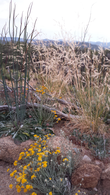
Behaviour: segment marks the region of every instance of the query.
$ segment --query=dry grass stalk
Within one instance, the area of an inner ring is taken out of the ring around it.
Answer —
[[[91,51],[89,48],[87,52],[75,52],[76,45],[73,43],[68,42],[68,46],[61,46],[57,44],[46,47],[44,44],[42,50],[40,46],[34,46],[35,52],[39,53],[40,61],[34,58],[34,67],[36,74],[35,79],[42,85],[46,86],[53,98],[55,97],[59,98],[63,98],[66,102],[71,102],[71,106],[73,104],[81,108],[82,112],[77,110],[77,113],[85,118],[84,125],[87,120],[91,121],[93,131],[97,130],[103,115],[110,107],[109,93],[110,85],[109,81],[110,77],[110,72],[109,65],[102,63],[101,59],[104,58],[104,51],[100,47],[97,56],[94,51],[91,58]],[[38,61],[40,66],[38,67]],[[70,111],[70,104],[69,109]]]

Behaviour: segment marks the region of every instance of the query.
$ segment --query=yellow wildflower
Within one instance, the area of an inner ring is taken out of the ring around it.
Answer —
[[[17,166],[17,161],[14,161],[14,166]]]
[[[34,143],[35,146],[39,144],[35,143]]]
[[[43,86],[42,85],[42,89],[45,90],[45,89],[48,90],[47,87]]]
[[[18,160],[19,162],[22,158],[22,156],[19,156]]]
[[[36,164],[38,165],[42,166],[41,165],[40,161],[39,163]]]
[[[19,188],[21,186],[17,185],[16,184],[16,188]]]
[[[26,170],[27,168],[26,164],[23,168],[23,170]]]
[[[17,189],[18,194],[21,190],[21,188],[17,188]]]
[[[20,182],[22,178],[23,177],[19,177],[15,180],[18,182]]]
[[[55,115],[56,113],[56,111],[52,110],[50,111],[53,112]]]
[[[12,189],[13,185],[11,184],[10,183],[9,188]]]
[[[43,167],[47,167],[47,161],[44,161],[43,163],[42,161]]]
[[[32,195],[38,195],[34,192],[32,193],[30,194]]]
[[[19,156],[18,160],[21,160],[22,158],[25,154],[26,153],[22,152],[19,154]]]
[[[36,171],[39,171],[40,170],[40,166],[39,169],[38,167]]]
[[[13,171],[10,175],[11,177],[15,176],[13,175],[18,171],[17,170]]]
[[[31,155],[35,155],[33,154],[35,153],[33,149],[31,152]]]
[[[33,189],[33,186],[31,185],[26,185],[26,189],[29,190]]]
[[[27,179],[23,178],[21,182],[22,184],[27,182]]]
[[[36,89],[36,92],[41,92],[41,90]]]
[[[39,136],[35,134],[34,137],[40,138],[39,137]]]
[[[38,159],[38,161],[42,161],[42,156],[39,156]]]
[[[55,153],[55,154],[60,153],[60,150],[56,150]]]
[[[7,169],[7,173],[9,170],[11,169]]]
[[[26,166],[30,166],[30,162],[29,164]]]
[[[45,135],[45,137],[48,137],[48,135]]]
[[[20,156],[24,156],[25,154],[26,153],[22,152],[21,151]]]
[[[52,195],[52,192],[49,192],[49,195]]]
[[[27,189],[24,189],[24,193],[28,192],[27,191]]]
[[[31,180],[36,177],[34,174],[31,176]]]
[[[31,154],[27,152],[26,153],[26,157],[29,157]]]
[[[18,185],[16,185],[17,190],[18,194],[21,190],[21,187]]]
[[[64,158],[63,161],[68,161],[68,159],[66,158]]]

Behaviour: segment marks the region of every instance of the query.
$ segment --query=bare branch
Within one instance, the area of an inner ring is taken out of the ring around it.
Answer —
[[[81,117],[82,116],[67,114],[65,114],[58,110],[57,109],[48,107],[49,106],[42,105],[42,108],[47,111],[51,112],[53,110],[57,112],[55,113],[59,116],[57,117],[68,119],[80,119]],[[25,106],[25,103],[24,105],[20,105],[18,106],[20,110],[21,109],[23,108],[21,107],[26,107],[26,109],[33,108],[33,107],[36,108],[40,108],[41,106],[41,104],[36,103],[32,104],[28,102]],[[16,108],[17,107],[13,107],[6,105],[2,105],[4,106],[0,106],[0,111],[8,110],[6,111],[10,110],[14,110],[15,112]]]

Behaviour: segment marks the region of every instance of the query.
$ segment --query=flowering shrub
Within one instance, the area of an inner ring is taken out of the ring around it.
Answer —
[[[45,135],[43,139],[40,137],[36,135],[34,135],[36,141],[28,150],[28,151],[21,152],[19,156],[18,161],[15,161],[14,164],[18,169],[13,171],[10,175],[11,177],[15,177],[17,185],[16,183],[17,192],[20,192],[22,188],[25,192],[23,193],[30,192],[30,195],[36,195],[38,192],[43,193],[47,195],[65,195],[68,191],[68,195],[69,194],[71,187],[71,185],[68,178],[69,178],[72,169],[71,164],[71,157],[67,158],[61,155],[58,146],[55,151],[52,151],[47,148],[46,142],[51,136],[51,134],[47,134],[49,135]],[[59,164],[58,157],[60,153],[61,158]],[[10,184],[9,186],[12,190],[13,186],[14,185]]]

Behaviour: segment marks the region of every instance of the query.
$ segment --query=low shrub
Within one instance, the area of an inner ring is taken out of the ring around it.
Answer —
[[[34,135],[36,141],[28,150],[27,152],[25,149],[25,152],[21,152],[19,156],[18,161],[14,161],[14,165],[18,168],[11,173],[10,172],[10,176],[16,178],[16,183],[17,192],[20,192],[22,188],[25,192],[27,192],[32,195],[35,195],[40,192],[41,193],[51,195],[63,195],[70,194],[71,188],[71,184],[69,180],[71,174],[74,167],[74,161],[70,153],[65,157],[61,155],[60,156],[60,161],[59,159],[58,161],[60,152],[59,148],[58,148],[54,151],[48,149],[46,142],[51,136],[51,134],[47,134],[49,135],[45,135],[43,139],[39,136],[38,135]],[[10,184],[9,187],[12,188],[12,184]]]

